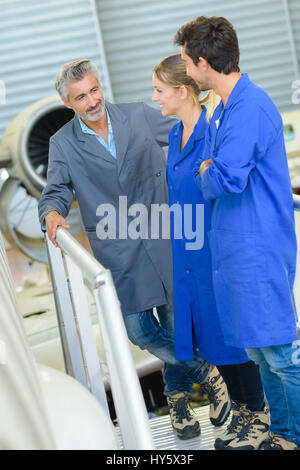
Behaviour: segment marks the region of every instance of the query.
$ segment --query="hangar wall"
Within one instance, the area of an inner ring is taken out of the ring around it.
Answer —
[[[6,85],[6,104],[1,105],[0,122],[0,139],[9,123],[17,114],[34,102],[42,98],[55,94],[54,81],[57,72],[61,65],[70,60],[85,57],[91,58],[98,65],[103,81],[104,90],[107,96],[112,97],[99,25],[94,2],[90,0],[0,0],[0,78]]]
[[[152,88],[151,79],[153,66],[162,58],[179,50],[173,44],[173,37],[179,26],[199,15],[210,15],[226,16],[235,26],[239,36],[241,51],[241,69],[248,72],[253,80],[267,90],[281,111],[287,111],[296,107],[291,102],[293,80],[300,79],[300,0],[209,0],[110,0],[34,0],[0,0],[1,13],[0,44],[0,80],[6,85],[6,103],[1,105],[0,124],[0,140],[5,129],[13,117],[36,100],[55,93],[53,82],[58,68],[66,61],[81,57],[88,57],[95,61],[99,67],[106,97],[116,102],[137,101],[141,100],[151,103]]]
[[[300,21],[300,2],[296,0],[289,1],[275,0],[209,0],[155,0],[150,2],[146,0],[96,0],[102,30],[111,81],[116,101],[144,100],[150,103],[152,91],[151,80],[153,66],[161,59],[169,54],[178,52],[178,48],[173,45],[174,34],[181,25],[199,15],[210,16],[225,16],[234,24],[239,37],[241,53],[241,70],[249,73],[251,78],[268,91],[282,112],[291,108],[291,82],[298,78],[298,64],[300,60]],[[297,60],[294,52],[297,48]]]

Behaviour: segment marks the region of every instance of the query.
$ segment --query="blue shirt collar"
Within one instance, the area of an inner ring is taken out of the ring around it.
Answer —
[[[206,112],[206,107],[203,106],[203,110],[194,128],[194,138],[195,140],[199,140],[202,138],[204,138],[206,131],[207,127]]]
[[[194,128],[192,136],[193,134],[193,139],[195,140],[199,140],[205,136],[206,129],[207,125],[206,118],[206,108],[207,107],[203,106],[203,110]],[[181,138],[183,127],[182,121],[180,121],[175,130],[174,135]]]
[[[232,106],[238,97],[245,89],[249,84],[250,83],[250,79],[247,73],[243,73],[241,77],[236,84],[233,89],[231,93],[224,109],[226,109]]]
[[[87,126],[78,115],[78,118],[82,131],[85,133],[98,136],[98,134]],[[106,112],[108,121],[108,128],[109,134],[111,134],[113,133],[111,121],[109,113],[107,109],[107,107],[105,107]]]

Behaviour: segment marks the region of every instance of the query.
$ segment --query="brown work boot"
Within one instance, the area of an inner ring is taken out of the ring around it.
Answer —
[[[260,450],[299,450],[297,446],[294,442],[286,440],[285,438],[279,435],[275,435],[273,432],[269,432],[268,438],[266,439],[260,447]]]
[[[236,438],[238,434],[242,429],[243,425],[247,422],[250,414],[250,411],[247,409],[245,404],[237,404],[232,401],[232,418],[230,423],[227,427],[225,431],[216,439],[214,446],[216,450],[222,450],[232,441]]]
[[[231,407],[231,400],[228,393],[227,387],[223,379],[219,373],[216,367],[213,367],[207,379],[201,386],[203,390],[208,396],[210,402],[209,411],[209,415],[211,423],[215,426],[220,426],[224,424],[228,417],[230,413]]]
[[[248,415],[245,415],[246,419],[236,437],[225,448],[225,450],[258,450],[263,442],[268,438],[268,431],[270,422],[268,413],[264,411],[254,412],[250,411]]]
[[[167,396],[168,406],[169,404],[170,412],[171,424],[177,435],[181,439],[188,439],[193,438],[200,435],[200,425],[197,419],[191,415],[190,410],[190,406],[188,398],[186,392],[176,392],[172,394]]]

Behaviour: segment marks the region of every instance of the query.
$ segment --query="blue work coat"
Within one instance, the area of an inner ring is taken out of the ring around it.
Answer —
[[[200,356],[217,365],[241,363],[249,360],[244,350],[225,346],[217,312],[212,283],[211,257],[206,232],[210,230],[212,205],[209,201],[205,202],[192,174],[197,159],[203,150],[205,133],[207,126],[205,111],[203,111],[189,140],[181,153],[182,121],[175,125],[172,129],[169,136],[169,149],[167,167],[167,178],[169,194],[169,206],[178,204],[181,208],[182,220],[176,211],[172,221],[172,235],[174,298],[175,348],[176,359],[187,360],[193,360],[193,347],[198,348]],[[187,224],[191,224],[190,231],[199,232],[193,241],[187,229]],[[204,227],[201,210],[197,212],[196,205],[204,207]],[[182,230],[183,239],[178,238],[175,234]],[[189,242],[195,249],[191,250],[187,249]],[[202,247],[201,239],[204,233],[204,243]]]
[[[279,112],[267,93],[251,82],[247,74],[243,74],[234,88],[224,109],[222,101],[215,111],[208,130],[204,152],[195,167],[194,174],[206,201],[213,202],[212,224],[209,236],[212,255],[214,290],[223,333],[226,344],[237,347],[251,348],[272,346],[290,343],[298,337],[292,299],[292,294],[296,265],[297,246],[296,241],[292,192],[284,141],[282,120]],[[212,164],[200,178],[199,172],[201,161],[212,158]]]

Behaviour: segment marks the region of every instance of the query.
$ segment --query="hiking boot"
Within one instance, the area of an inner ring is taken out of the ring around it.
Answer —
[[[190,408],[189,401],[186,392],[176,392],[171,395],[167,395],[168,406],[169,404],[170,412],[171,424],[177,435],[181,439],[188,439],[193,438],[200,435],[200,425],[197,419],[191,415],[189,408]]]
[[[246,423],[250,412],[246,407],[246,405],[242,404],[237,404],[232,401],[232,418],[230,423],[227,427],[224,433],[219,436],[216,440],[214,446],[216,450],[222,450],[232,441],[237,437],[238,433],[242,430],[242,426]]]
[[[231,400],[228,393],[227,387],[223,379],[219,373],[216,367],[213,367],[209,375],[207,380],[201,386],[203,390],[208,396],[210,403],[209,412],[209,416],[211,423],[215,426],[220,426],[224,424],[230,413],[231,407]]]
[[[291,441],[286,440],[285,438],[279,435],[275,435],[273,432],[269,432],[268,438],[264,441],[260,447],[260,450],[297,450],[299,449],[295,443]]]
[[[268,435],[269,423],[269,415],[265,411],[255,412],[250,411],[248,415],[246,415],[246,422],[243,423],[242,428],[238,433],[236,438],[231,441],[230,444],[225,447],[225,450],[258,450],[263,442],[267,439]]]

